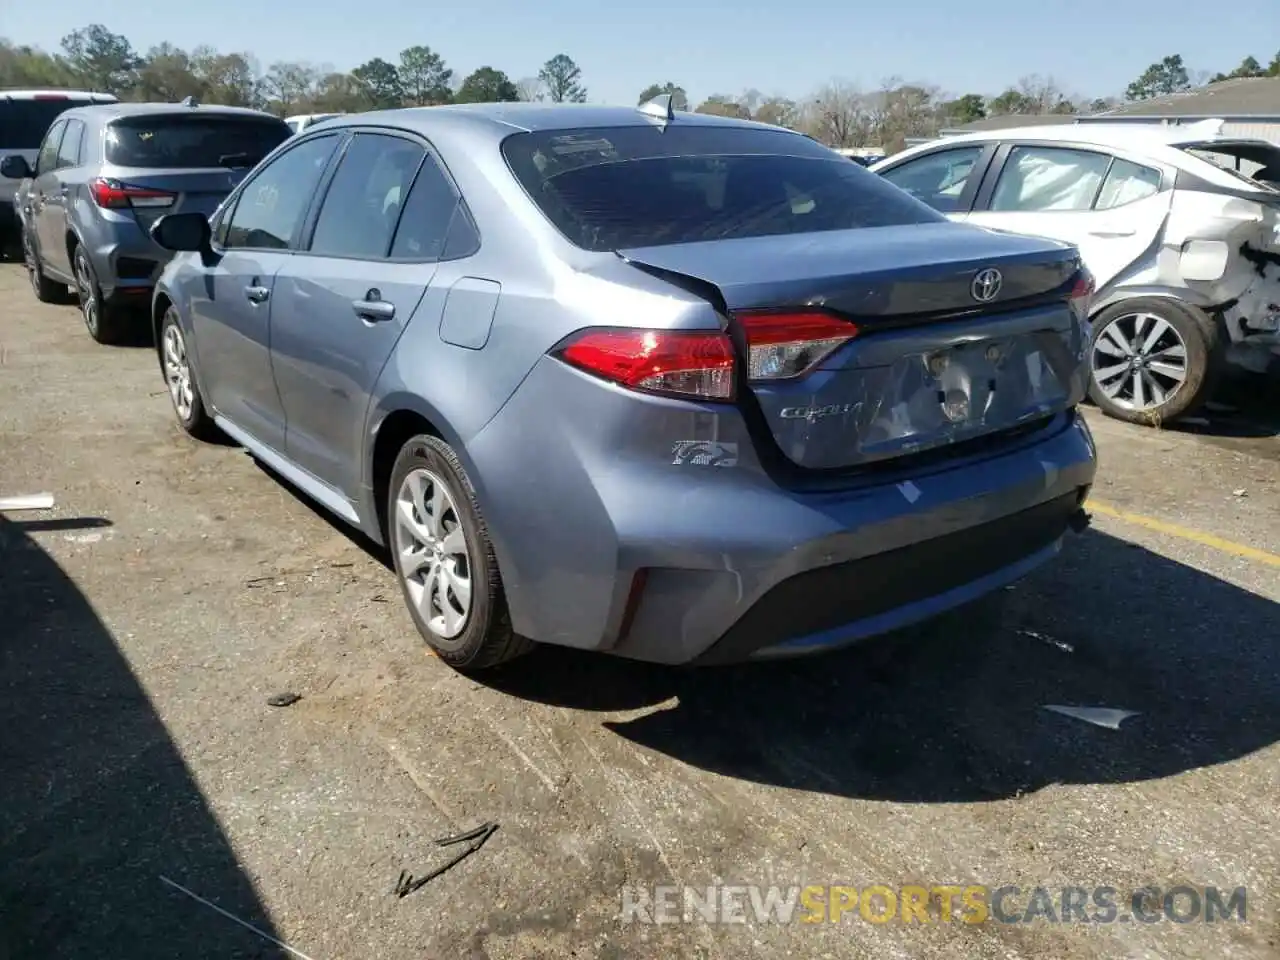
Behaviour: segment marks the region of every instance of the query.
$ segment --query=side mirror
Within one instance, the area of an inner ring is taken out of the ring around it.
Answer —
[[[150,235],[157,244],[166,249],[178,252],[195,252],[206,253],[211,252],[212,233],[208,219],[205,215],[193,212],[166,215],[157,220],[150,229]]]
[[[34,177],[34,172],[26,159],[20,155],[9,155],[0,160],[0,176],[10,179],[18,180]]]

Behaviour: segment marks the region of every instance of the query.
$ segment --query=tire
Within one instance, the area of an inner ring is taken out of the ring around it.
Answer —
[[[439,657],[459,672],[471,673],[491,668],[527,652],[533,643],[513,633],[495,553],[466,471],[449,445],[430,435],[418,435],[406,442],[395,460],[386,496],[387,538],[404,598],[419,634]],[[464,604],[456,586],[466,582],[470,600]],[[422,564],[407,566],[411,552],[424,556]],[[437,519],[427,507],[433,503],[439,507]],[[427,592],[433,583],[442,588]]]
[[[1089,352],[1090,373],[1089,398],[1108,416],[1131,423],[1160,427],[1195,411],[1212,395],[1225,365],[1225,343],[1216,319],[1192,305],[1166,298],[1139,297],[1113,304],[1093,318],[1093,336]],[[1183,357],[1177,356],[1179,346]]]
[[[116,345],[126,342],[133,331],[124,312],[118,306],[108,303],[104,298],[89,256],[82,245],[77,244],[73,254],[73,269],[76,279],[76,291],[82,316],[90,336],[97,342],[104,345]]]
[[[39,302],[50,304],[66,304],[70,298],[70,292],[66,285],[49,279],[45,276],[42,265],[34,245],[27,231],[23,229],[21,243],[23,256],[33,293]]]
[[[167,308],[160,328],[157,349],[160,365],[175,414],[182,429],[193,438],[212,441],[220,433],[206,407],[189,356],[176,309],[172,305]]]

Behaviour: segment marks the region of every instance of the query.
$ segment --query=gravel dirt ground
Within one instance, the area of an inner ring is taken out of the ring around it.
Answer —
[[[1003,594],[999,617],[966,614],[887,641],[809,661],[702,671],[668,670],[545,648],[480,684],[453,673],[420,646],[383,558],[324,518],[235,447],[198,444],[179,434],[150,348],[101,348],[90,341],[74,308],[36,304],[19,265],[0,265],[0,495],[52,491],[56,510],[0,518],[0,958],[645,958],[658,956],[852,958],[1258,958],[1279,956],[1280,796],[1280,404],[1276,397],[1237,396],[1246,408],[1170,430],[1134,429],[1090,413],[1102,459],[1092,529],[1072,540],[1060,561]],[[766,885],[1017,885],[1004,911],[1022,912],[1034,886],[1120,890],[1116,922],[871,923],[854,910],[840,923],[622,923],[623,889],[720,883]],[[1247,887],[1247,920],[1140,923],[1129,915],[1129,890]],[[501,827],[480,851],[404,899],[393,893],[402,870],[421,875],[453,855],[430,841],[491,820]],[[1053,703],[1137,711],[1116,730],[1043,709]],[[288,708],[266,702],[285,690],[302,696]]]

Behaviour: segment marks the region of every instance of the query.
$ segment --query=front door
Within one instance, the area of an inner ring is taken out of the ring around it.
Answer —
[[[389,356],[430,286],[459,197],[425,146],[413,139],[380,133],[357,133],[348,147],[328,189],[305,252],[295,257],[277,283],[278,300],[273,317],[273,364],[288,423],[286,446],[289,459],[348,496],[355,496],[362,476],[363,431],[372,393]]]
[[[57,203],[51,202],[60,190],[56,174],[58,151],[68,121],[58,120],[50,128],[37,155],[31,192],[31,212],[39,254],[44,264],[63,276],[69,275],[69,270],[53,260],[59,244],[65,244],[65,221],[64,208],[59,197]],[[66,259],[64,252],[62,260]]]
[[[214,226],[214,261],[206,270],[203,288],[193,294],[191,312],[194,338],[203,391],[214,411],[276,452],[284,452],[285,418],[273,375],[269,349],[278,275],[291,262],[307,211],[341,137],[333,134],[304,141],[270,161],[253,175]]]

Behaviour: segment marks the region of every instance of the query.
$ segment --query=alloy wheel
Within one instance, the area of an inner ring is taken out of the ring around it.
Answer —
[[[472,606],[472,563],[458,508],[446,482],[426,468],[415,468],[403,479],[395,501],[394,536],[400,571],[409,599],[432,634],[447,647],[463,633],[469,620]]]
[[[190,420],[194,406],[194,392],[189,364],[182,332],[176,324],[170,323],[165,328],[162,345],[162,355],[165,378],[175,411],[184,424]]]
[[[1097,333],[1091,353],[1091,372],[1100,390],[1120,408],[1137,411],[1151,410],[1166,403],[1182,388],[1188,376],[1186,345],[1181,335],[1170,322],[1152,313],[1134,313],[1117,316]]]
[[[96,287],[86,255],[82,251],[76,255],[75,272],[77,290],[85,323],[90,332],[96,334],[98,327],[100,307]]]

